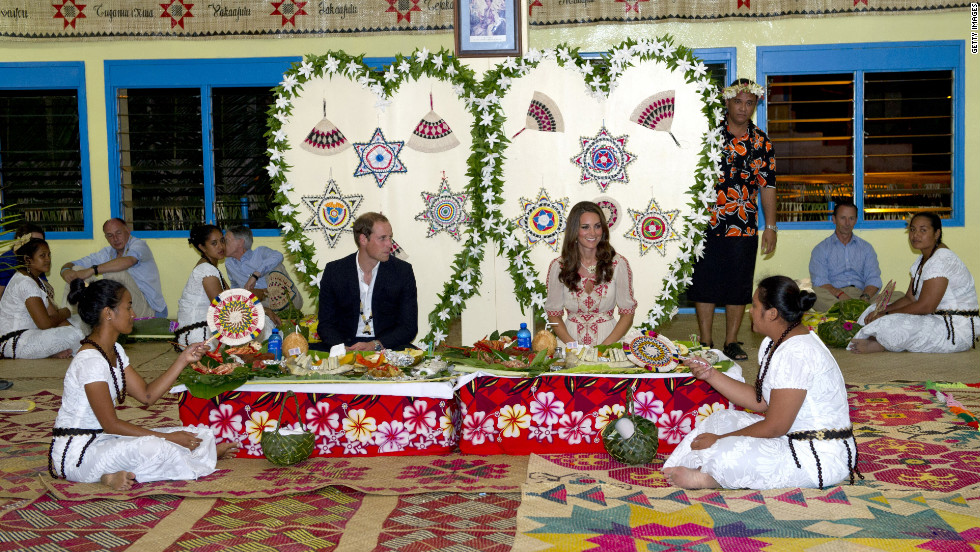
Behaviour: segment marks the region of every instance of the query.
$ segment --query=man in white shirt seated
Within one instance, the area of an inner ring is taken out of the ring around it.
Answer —
[[[817,299],[813,309],[819,312],[826,312],[838,301],[850,299],[861,299],[870,302],[882,285],[881,274],[876,253],[870,243],[853,234],[853,229],[857,219],[857,208],[849,199],[836,204],[832,219],[835,225],[835,232],[815,246],[811,254],[809,269],[812,286]]]
[[[169,312],[162,292],[160,275],[151,250],[143,240],[133,237],[125,221],[118,218],[112,218],[104,223],[103,230],[108,246],[83,258],[67,263],[61,269],[60,273],[67,285],[76,278],[91,279],[99,276],[118,281],[124,285],[132,296],[133,308],[137,318],[146,318],[151,317],[166,318]]]
[[[278,313],[291,307],[300,310],[304,300],[283,265],[284,256],[280,252],[261,245],[252,250],[253,238],[251,230],[244,226],[234,226],[225,231],[225,246],[226,254],[225,265],[232,287],[246,289],[253,292],[262,302],[267,307]]]

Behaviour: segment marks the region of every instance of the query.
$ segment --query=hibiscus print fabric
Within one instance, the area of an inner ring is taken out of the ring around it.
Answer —
[[[711,208],[709,231],[713,234],[733,237],[757,235],[758,222],[758,194],[760,187],[774,188],[776,183],[775,158],[772,144],[765,133],[749,121],[747,133],[740,137],[736,137],[729,132],[726,125],[723,131],[725,146],[722,159],[722,174],[715,188],[717,196],[716,205]]]
[[[635,384],[633,412],[657,423],[659,436],[659,453],[669,453],[706,413],[730,407],[730,403],[708,385],[689,376],[657,378],[624,378],[546,375],[532,378],[478,377],[457,391],[463,427],[459,450],[472,454],[531,454],[604,452],[600,431],[625,413],[632,388]]]

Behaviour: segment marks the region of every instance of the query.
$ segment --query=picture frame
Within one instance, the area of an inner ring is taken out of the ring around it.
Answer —
[[[512,56],[516,57],[521,55],[521,4],[519,0],[457,0],[454,16],[455,57],[483,57]]]

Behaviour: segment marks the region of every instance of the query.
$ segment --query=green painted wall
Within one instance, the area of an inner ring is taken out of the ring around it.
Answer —
[[[435,35],[351,37],[189,40],[99,41],[44,43],[0,41],[0,62],[51,61],[85,61],[89,123],[88,134],[92,180],[92,217],[95,224],[92,240],[66,240],[53,243],[54,267],[106,245],[101,235],[101,223],[110,216],[108,181],[107,131],[102,61],[109,59],[145,59],[292,56],[338,50],[380,57],[424,47],[433,50],[452,47],[452,35]],[[755,47],[769,45],[936,40],[969,40],[969,13],[963,10],[919,15],[857,16],[775,20],[763,22],[666,23],[653,24],[587,26],[548,30],[531,30],[525,43],[541,49],[564,43],[589,51],[602,51],[627,39],[671,34],[679,44],[694,48],[737,47],[739,76],[755,77]],[[980,223],[980,163],[977,137],[980,133],[980,56],[966,54],[966,94],[965,227],[945,229],[945,242],[962,257],[973,274],[980,277],[980,247],[976,244]],[[804,278],[811,248],[830,232],[782,230],[775,255],[758,263],[757,276],[781,273]],[[174,317],[178,299],[195,256],[184,239],[156,239],[150,243],[161,266],[165,295]],[[876,247],[885,279],[894,278],[903,290],[908,282],[908,268],[916,257],[899,230],[860,230],[856,231]],[[473,59],[470,63],[479,73],[498,60]],[[256,244],[281,248],[278,238],[257,239]]]

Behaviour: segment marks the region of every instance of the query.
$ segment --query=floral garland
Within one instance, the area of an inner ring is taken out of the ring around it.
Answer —
[[[729,100],[735,98],[739,93],[743,92],[757,96],[758,100],[764,98],[764,89],[760,85],[753,82],[741,82],[737,81],[722,90],[722,96],[724,100]]]
[[[677,312],[677,296],[691,281],[694,263],[703,256],[705,231],[710,215],[709,209],[716,201],[714,186],[719,177],[722,152],[721,122],[724,118],[724,111],[715,86],[708,77],[707,68],[688,48],[674,46],[671,36],[654,39],[628,40],[610,50],[602,59],[609,64],[605,69],[599,69],[588,59],[579,56],[577,50],[561,44],[553,50],[530,49],[521,59],[509,58],[486,73],[481,83],[480,122],[473,131],[474,149],[483,155],[482,183],[484,190],[481,196],[485,203],[478,222],[498,246],[498,252],[510,261],[508,269],[515,284],[515,296],[522,309],[532,305],[536,315],[546,319],[544,308],[546,289],[529,259],[529,248],[521,242],[519,229],[513,221],[504,219],[501,213],[503,180],[500,161],[509,141],[498,132],[505,120],[500,101],[515,79],[523,76],[545,59],[555,59],[558,65],[581,72],[593,97],[603,100],[618,84],[618,77],[638,59],[642,61],[653,60],[664,63],[670,68],[683,70],[687,81],[695,84],[704,102],[702,110],[712,127],[704,135],[694,184],[690,189],[692,214],[684,217],[690,231],[681,239],[680,254],[669,266],[671,272],[664,278],[661,296],[638,327],[643,330],[651,330],[672,319]]]
[[[406,57],[399,54],[380,79],[375,77],[361,57],[333,51],[323,56],[307,56],[301,64],[294,64],[278,87],[276,103],[269,111],[269,170],[279,207],[272,216],[281,224],[284,242],[299,272],[311,277],[306,283],[312,290],[318,288],[322,273],[315,274],[314,249],[295,216],[298,209],[285,194],[293,190],[287,179],[289,168],[282,156],[289,146],[282,127],[292,110],[292,100],[302,89],[302,84],[315,77],[339,74],[357,82],[386,101],[405,80],[425,75],[451,82],[474,119],[472,152],[467,161],[467,192],[473,199],[471,213],[474,222],[465,230],[465,244],[452,263],[453,275],[445,285],[428,317],[431,327],[422,341],[440,343],[447,337],[449,322],[462,314],[467,300],[477,293],[482,280],[481,267],[486,239],[491,237],[498,247],[498,254],[507,258],[509,272],[515,284],[514,294],[522,310],[530,306],[543,319],[546,290],[530,260],[528,247],[521,242],[518,226],[501,214],[503,181],[501,163],[509,141],[501,130],[506,119],[500,101],[515,78],[521,78],[545,59],[555,59],[559,65],[582,72],[593,96],[601,100],[617,87],[617,79],[636,59],[661,61],[670,68],[683,70],[688,83],[695,83],[704,101],[703,112],[714,125],[703,137],[695,184],[690,188],[692,212],[683,218],[693,230],[681,240],[681,255],[670,264],[670,274],[663,280],[664,291],[639,327],[648,331],[673,318],[677,311],[677,294],[690,283],[694,262],[704,254],[704,231],[709,219],[709,208],[715,204],[714,184],[720,175],[723,108],[705,65],[693,56],[691,49],[674,46],[670,37],[626,41],[603,56],[609,67],[600,70],[565,44],[551,50],[530,49],[522,58],[508,58],[486,73],[478,85],[473,72],[443,50],[433,55],[423,48]]]

